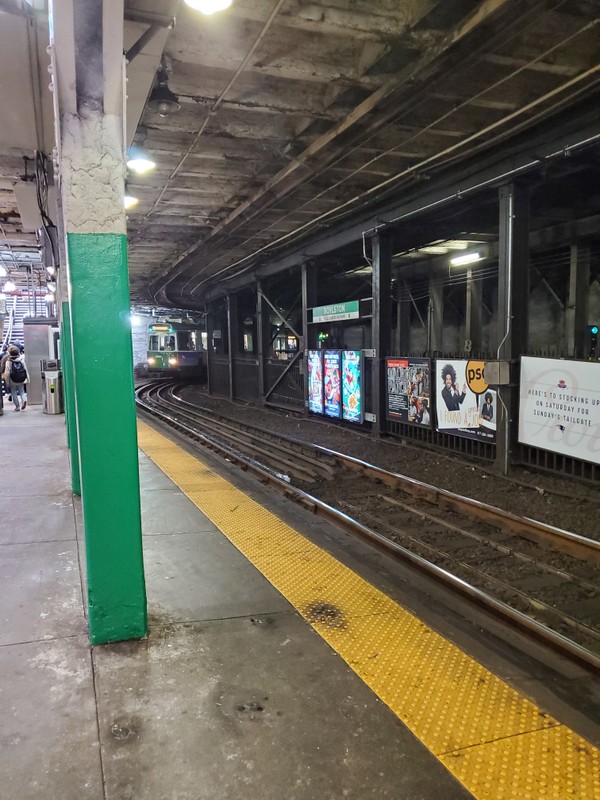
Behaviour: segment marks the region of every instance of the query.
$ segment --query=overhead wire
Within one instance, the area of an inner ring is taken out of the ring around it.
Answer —
[[[194,149],[207,128],[209,120],[216,112],[230,90],[244,70],[258,46],[262,41],[273,22],[285,0],[277,0],[258,36],[226,85],[221,91],[211,107],[189,146],[169,176],[157,199],[153,203],[152,207],[143,217],[134,242],[139,238],[140,234],[149,218],[162,200],[172,181],[178,174],[185,161]]]
[[[320,192],[298,208],[303,208],[333,189],[340,186],[367,166],[385,155],[390,153],[428,131],[446,119],[458,110],[500,85],[504,83],[542,59],[546,58],[557,49],[597,24],[599,20],[593,20],[540,55],[520,67],[474,96],[463,101],[456,109],[446,112],[413,136],[390,149],[383,154],[370,160],[353,172],[351,176],[346,176],[335,184]],[[522,108],[488,126],[442,152],[434,155],[377,185],[369,191],[375,191],[407,174],[412,173],[422,168],[427,163],[437,160],[446,153],[463,147],[468,143],[500,125],[504,125],[513,118],[528,111],[530,108],[547,100],[555,94],[598,71],[599,67],[595,66],[591,69],[562,84],[555,89]],[[294,236],[343,208],[360,198],[354,198],[341,206],[326,213],[307,223],[257,251],[251,257],[269,248],[273,248],[289,237]],[[299,209],[295,208],[269,225],[263,230],[269,230],[273,225],[278,224]],[[238,247],[248,244],[254,238],[253,234],[243,242],[236,245]],[[325,169],[329,169],[336,165],[343,158],[347,158],[347,153]],[[297,187],[289,194],[287,199],[293,196],[295,192],[299,191],[304,187]],[[204,273],[219,259],[215,259],[207,265],[203,271]],[[192,293],[206,281],[202,280],[191,289]],[[228,271],[235,268],[237,264],[232,264],[224,269]],[[399,118],[394,118],[388,125],[396,124]],[[354,149],[358,149],[365,144],[363,142]],[[211,275],[206,279],[211,279],[217,276]],[[380,135],[380,130],[374,135]],[[465,157],[463,153],[460,157]],[[486,146],[490,143],[486,142]]]
[[[46,164],[47,160],[46,156],[40,151],[35,151],[35,177],[37,205],[40,212],[43,227],[50,245],[54,265],[58,267],[59,263],[58,255],[55,250],[54,239],[49,230],[55,227],[54,223],[49,214],[48,202],[49,184]]]

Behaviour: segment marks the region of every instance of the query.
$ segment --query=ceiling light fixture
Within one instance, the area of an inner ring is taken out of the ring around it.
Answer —
[[[123,199],[124,207],[125,209],[129,209],[135,206],[139,202],[138,198],[128,194],[125,194]]]
[[[423,253],[434,255],[446,255],[449,251],[447,247],[442,245],[428,245],[418,249],[418,252]]]
[[[46,267],[46,271],[49,273],[47,274],[51,276],[55,275],[56,270],[55,266],[54,266],[51,265]]]
[[[50,282],[47,282],[47,288],[49,291],[50,292],[55,293],[57,288],[57,287],[55,282],[48,281]]]
[[[55,298],[54,294],[50,293],[49,293],[44,296],[45,303],[46,302],[48,303],[56,301],[55,300]]]
[[[193,9],[197,10],[206,15],[210,15],[228,8],[232,5],[232,0],[185,0],[186,4]]]
[[[3,288],[3,292],[7,293],[11,293],[15,291],[16,290],[16,286],[13,282],[9,280],[4,284]]]
[[[479,261],[483,259],[483,256],[478,252],[474,253],[469,253],[451,258],[449,262],[451,266],[462,266],[474,263]]]
[[[157,72],[157,83],[152,90],[148,103],[148,107],[153,111],[157,112],[162,117],[166,117],[175,112],[179,111],[181,107],[178,101],[178,97],[168,88],[168,74],[164,57],[161,61],[161,66]]]
[[[136,173],[140,175],[146,174],[156,167],[156,163],[149,158],[138,148],[131,148],[129,152],[127,163],[127,167]]]

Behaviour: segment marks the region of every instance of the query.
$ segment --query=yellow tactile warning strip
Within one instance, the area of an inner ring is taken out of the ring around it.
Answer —
[[[140,447],[160,468],[289,601],[378,696],[478,800],[600,800],[600,751],[549,715],[392,600],[153,428],[138,421]]]

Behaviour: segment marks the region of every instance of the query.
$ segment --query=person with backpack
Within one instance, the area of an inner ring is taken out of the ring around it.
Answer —
[[[28,381],[29,377],[25,363],[18,346],[11,345],[8,350],[8,357],[4,363],[3,378],[11,393],[12,399],[15,406],[15,411],[25,410],[27,403],[25,392],[25,385]]]

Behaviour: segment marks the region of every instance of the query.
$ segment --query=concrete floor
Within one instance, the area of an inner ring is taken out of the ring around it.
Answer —
[[[272,800],[391,798],[399,800],[456,800],[470,797],[281,596],[143,454],[140,458],[145,558],[151,634],[147,640],[89,648],[80,567],[84,562],[80,509],[72,504],[63,416],[44,416],[38,406],[16,415],[6,404],[0,427],[5,477],[0,503],[0,781],[1,800],[88,800],[233,800],[245,795]]]

